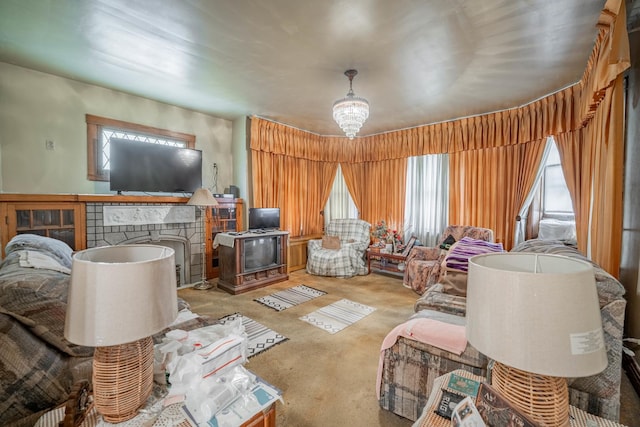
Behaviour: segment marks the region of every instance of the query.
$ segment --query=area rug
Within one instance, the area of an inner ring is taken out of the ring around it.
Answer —
[[[319,297],[326,294],[326,292],[309,287],[305,285],[300,285],[280,291],[261,297],[254,300],[277,311],[281,311]]]
[[[309,323],[332,334],[336,333],[358,321],[375,311],[375,308],[346,299],[342,299],[334,303],[319,309],[307,315],[298,318]]]
[[[235,320],[240,317],[242,318],[242,324],[248,337],[248,344],[247,357],[250,358],[276,345],[288,340],[288,338],[269,328],[254,320],[239,313],[235,313],[223,317],[219,319],[222,324]]]

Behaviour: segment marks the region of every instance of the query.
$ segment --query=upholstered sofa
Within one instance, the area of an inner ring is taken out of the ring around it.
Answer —
[[[5,248],[5,257],[0,264],[0,426],[33,426],[43,412],[66,402],[73,386],[77,381],[91,378],[93,348],[72,344],[64,338],[64,325],[66,313],[66,305],[72,260],[72,250],[64,242],[42,236],[23,234],[14,237]],[[179,324],[181,328],[190,329],[212,323],[211,319],[200,317],[188,323]],[[178,309],[189,307],[179,298]],[[157,340],[163,335],[164,331],[153,338]]]
[[[309,240],[307,246],[307,262],[306,269],[307,273],[315,275],[347,278],[357,275],[365,275],[369,273],[365,260],[365,253],[370,243],[370,230],[371,226],[368,222],[357,219],[335,219],[330,221],[325,230],[325,238]],[[335,238],[331,245],[326,244],[331,237]]]
[[[511,251],[516,252],[530,252],[562,255],[590,262],[594,267],[608,359],[608,366],[602,373],[593,376],[569,380],[570,403],[575,406],[595,415],[615,421],[619,420],[623,325],[626,301],[623,297],[625,290],[621,283],[574,248],[557,241],[549,241],[534,239],[521,243]],[[481,355],[469,343],[463,355],[456,355],[410,339],[400,337],[394,346],[386,350],[383,356],[385,365],[382,373],[380,405],[384,408],[411,419],[420,412],[429,393],[433,378],[455,369],[462,368],[483,376],[487,371],[487,358]],[[430,286],[414,305],[416,313],[439,311],[463,317],[466,312],[466,297],[444,293],[441,283]],[[425,376],[419,382],[415,378],[415,373]],[[413,369],[413,376],[407,373]]]

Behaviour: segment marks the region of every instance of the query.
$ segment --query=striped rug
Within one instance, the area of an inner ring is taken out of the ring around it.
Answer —
[[[281,311],[319,297],[326,294],[326,292],[309,287],[305,285],[300,285],[280,291],[261,297],[254,300],[277,311]]]
[[[234,313],[220,318],[219,321],[224,324],[239,318],[242,318],[242,324],[248,337],[248,344],[247,357],[249,358],[289,339],[256,321],[239,313]]]
[[[334,303],[319,309],[307,315],[298,318],[332,334],[336,333],[367,316],[377,309],[375,308],[346,299],[342,299]]]

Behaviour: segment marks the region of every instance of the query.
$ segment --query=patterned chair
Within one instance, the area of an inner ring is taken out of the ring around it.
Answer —
[[[440,266],[444,257],[446,252],[439,247],[450,235],[457,241],[465,237],[492,242],[494,241],[493,231],[491,229],[469,226],[449,225],[444,231],[438,244],[436,247],[429,247],[415,246],[411,251],[407,259],[405,272],[403,280],[403,284],[421,295],[431,286],[437,283],[440,275]]]
[[[323,249],[323,240],[319,239],[308,241],[307,262],[306,272],[315,275],[347,278],[356,275],[367,275],[368,271],[365,261],[365,254],[370,242],[370,230],[371,226],[368,222],[357,219],[335,219],[330,221],[325,231],[325,236],[338,236],[340,240],[340,249]]]

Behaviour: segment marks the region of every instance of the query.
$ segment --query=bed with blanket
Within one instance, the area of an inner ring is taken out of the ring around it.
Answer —
[[[0,426],[32,426],[42,413],[56,406],[65,403],[74,384],[83,379],[90,379],[93,348],[72,344],[64,338],[64,328],[67,296],[72,262],[72,249],[63,242],[50,238],[28,234],[14,236],[5,249],[6,256],[0,264]],[[181,323],[181,328],[189,329],[211,323],[207,318],[199,318],[188,327]],[[187,307],[185,301],[178,299],[179,310]]]

